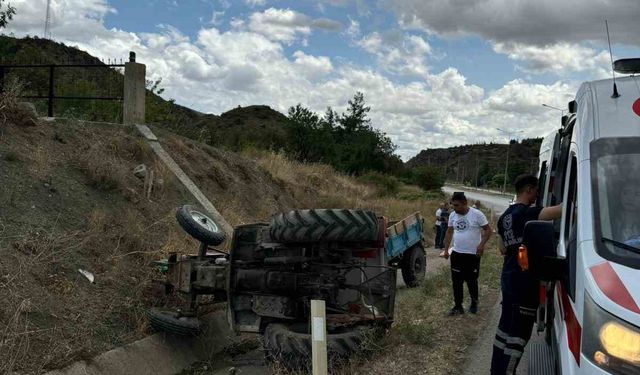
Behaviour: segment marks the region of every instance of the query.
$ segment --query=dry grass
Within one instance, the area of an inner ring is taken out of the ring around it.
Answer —
[[[37,120],[28,109],[21,101],[20,96],[22,95],[24,88],[21,82],[15,79],[11,79],[4,82],[3,91],[0,95],[0,126],[5,126],[9,123],[19,126],[33,126],[37,125]]]
[[[195,202],[140,138],[123,128],[69,121],[29,128],[8,123],[0,137],[0,165],[12,178],[5,181],[0,196],[3,214],[0,218],[0,301],[0,373],[11,371],[34,373],[62,366],[143,337],[147,334],[145,311],[151,305],[162,303],[150,290],[157,275],[152,263],[173,251],[194,252],[198,246],[175,222],[174,213],[177,205]],[[437,202],[421,199],[409,200],[379,196],[375,189],[324,165],[292,162],[280,154],[264,153],[243,156],[214,149],[195,142],[169,135],[162,138],[165,147],[232,225],[267,220],[276,212],[298,208],[366,208],[397,220],[420,209],[426,216],[435,209]],[[141,162],[153,171],[157,182],[149,199],[146,195],[143,181],[133,176],[132,169]],[[97,277],[94,285],[78,274],[78,268],[89,270]],[[402,186],[399,193],[416,194],[415,188]]]
[[[253,150],[248,156],[278,180],[287,186],[300,203],[299,208],[358,208],[371,210],[392,220],[401,219],[412,213],[419,211],[427,218],[432,217],[431,213],[436,211],[440,199],[439,195],[425,199],[426,193],[421,189],[415,186],[401,185],[396,197],[381,197],[376,187],[335,171],[332,167],[322,164],[306,164],[291,160],[280,153],[260,152]],[[433,230],[428,226],[425,234],[429,237],[433,237]]]

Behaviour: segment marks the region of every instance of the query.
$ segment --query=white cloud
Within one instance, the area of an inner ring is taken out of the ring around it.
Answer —
[[[371,2],[367,2],[366,0],[318,0],[318,4],[322,5],[323,2],[332,6],[339,7],[355,6],[356,9],[359,16],[364,17],[368,17],[372,15],[371,9],[372,7]]]
[[[261,6],[265,6],[267,2],[266,0],[244,0],[246,4],[252,7]]]
[[[510,59],[523,62],[524,66],[519,67],[522,71],[532,73],[542,73],[551,72],[557,74],[563,74],[575,72],[589,72],[591,76],[602,78],[607,77],[610,73],[610,57],[608,51],[604,50],[597,51],[597,50],[576,44],[568,43],[560,43],[547,46],[526,45],[507,42],[509,43],[496,43],[492,46],[495,52],[507,55]]]
[[[507,83],[506,85],[491,93],[484,103],[488,109],[510,113],[528,114],[535,115],[547,110],[541,106],[545,104],[553,105],[559,102],[565,104],[571,99],[571,93],[575,93],[576,87],[562,82],[557,82],[551,85],[535,84],[528,83],[520,79],[516,79]]]
[[[351,39],[355,39],[360,37],[361,33],[360,24],[357,20],[355,20],[350,17],[349,18],[349,27],[345,30],[345,34]]]
[[[293,55],[295,59],[294,64],[298,67],[301,74],[310,79],[314,80],[328,74],[333,71],[333,66],[329,58],[325,56],[316,57],[314,56],[308,55],[301,51],[296,51]]]
[[[576,88],[572,84],[560,82],[550,85],[535,85],[522,80],[512,81],[499,90],[487,93],[481,88],[468,83],[460,72],[452,68],[435,73],[429,71],[425,62],[433,53],[428,42],[419,36],[397,32],[370,34],[360,39],[379,60],[380,69],[366,68],[348,61],[337,63],[327,56],[315,55],[299,50],[289,56],[286,52],[286,43],[304,34],[305,27],[312,27],[312,20],[295,12],[280,11],[269,13],[272,17],[263,16],[261,25],[275,28],[278,38],[265,34],[265,29],[253,29],[247,26],[254,20],[236,19],[231,30],[222,31],[215,27],[203,28],[192,40],[171,26],[162,26],[154,33],[133,33],[105,27],[101,19],[112,10],[104,1],[67,0],[55,3],[59,20],[53,34],[58,41],[77,46],[98,57],[125,57],[131,49],[138,53],[138,61],[147,65],[148,79],[163,78],[164,96],[203,112],[220,113],[240,105],[265,104],[285,113],[289,106],[300,103],[322,113],[328,105],[341,112],[356,91],[362,91],[372,110],[370,114],[374,125],[387,133],[399,147],[398,153],[406,159],[427,147],[440,147],[491,140],[500,136],[494,128],[503,127],[526,130],[526,135],[538,136],[556,125],[556,113],[542,107],[540,102],[560,106]],[[19,10],[24,9],[7,30],[17,35],[36,34],[42,30],[42,15],[32,9],[44,7],[45,0],[13,0]],[[388,77],[402,73],[408,77],[399,82]],[[73,4],[84,7],[84,14],[72,8]]]
[[[296,39],[297,33],[306,36],[311,33],[310,20],[306,15],[289,9],[281,9],[269,8],[263,12],[253,13],[250,17],[249,26],[249,30],[262,34],[272,40],[290,43]]]
[[[587,40],[606,42],[604,20],[608,19],[614,42],[640,46],[640,41],[637,37],[640,32],[640,23],[637,18],[640,13],[640,3],[636,0],[618,0],[614,1],[594,0],[539,0],[535,1],[515,0],[388,0],[387,2],[395,12],[402,23],[411,27],[419,27],[441,35],[460,35],[475,34],[499,42],[511,42],[532,45],[547,45],[562,42],[579,42]]]
[[[303,38],[311,34],[312,29],[321,29],[329,31],[336,31],[341,29],[341,24],[336,21],[324,18],[312,19],[306,15],[290,9],[282,9],[270,8],[262,12],[253,13],[250,17],[248,25],[248,29],[254,32],[259,33],[274,41],[281,41],[290,44],[297,39],[300,34]]]
[[[404,76],[421,77],[426,77],[429,71],[426,60],[432,53],[431,45],[420,36],[416,35],[404,34],[398,30],[391,30],[384,33],[374,32],[353,42],[367,52],[376,55],[379,67],[388,72]]]

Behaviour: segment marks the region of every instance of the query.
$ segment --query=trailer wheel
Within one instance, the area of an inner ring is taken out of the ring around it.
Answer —
[[[209,245],[216,246],[221,244],[225,239],[225,235],[220,226],[212,219],[194,207],[189,205],[184,205],[179,207],[176,213],[176,218],[181,227],[190,235],[199,241]]]
[[[426,259],[424,251],[422,247],[418,245],[414,245],[404,253],[401,262],[401,270],[403,279],[406,285],[411,288],[419,286],[425,278],[426,272]]]
[[[313,209],[309,210],[295,210],[273,216],[270,225],[270,233],[272,240],[283,243],[290,242],[318,242],[339,241],[343,242],[356,241],[373,241],[378,239],[379,224],[374,212],[362,210],[334,209]]]
[[[195,317],[190,317],[182,316],[178,312],[167,309],[155,308],[151,308],[147,313],[150,325],[154,331],[170,333],[172,334],[186,336],[194,336],[201,332],[200,321]]]
[[[270,323],[264,331],[264,347],[268,359],[282,364],[291,369],[307,369],[311,362],[311,336],[307,323],[295,323],[291,324],[277,323]],[[356,326],[342,329],[342,331],[328,332],[326,336],[329,367],[335,366],[346,360],[352,354],[362,349],[366,339],[376,334],[376,329],[369,326]]]

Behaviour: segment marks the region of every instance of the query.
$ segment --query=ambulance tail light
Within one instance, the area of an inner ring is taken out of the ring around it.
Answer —
[[[583,342],[582,351],[586,358],[604,370],[613,374],[626,375],[637,374],[640,366],[640,328],[632,325],[614,316],[598,306],[589,295],[585,293]]]
[[[529,267],[528,255],[526,246],[522,245],[521,244],[518,250],[518,255],[517,260],[518,258],[518,263],[522,271],[528,271]]]

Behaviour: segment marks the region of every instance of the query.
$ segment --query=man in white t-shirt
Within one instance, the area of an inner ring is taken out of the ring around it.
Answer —
[[[468,206],[467,199],[463,192],[455,192],[452,197],[451,202],[454,212],[450,213],[445,241],[444,258],[451,257],[451,271],[455,306],[450,310],[449,315],[464,314],[463,301],[463,286],[466,281],[471,299],[471,303],[469,307],[469,312],[476,314],[478,307],[478,280],[480,264],[480,258],[483,254],[485,245],[492,234],[492,230],[485,216],[481,211]]]

